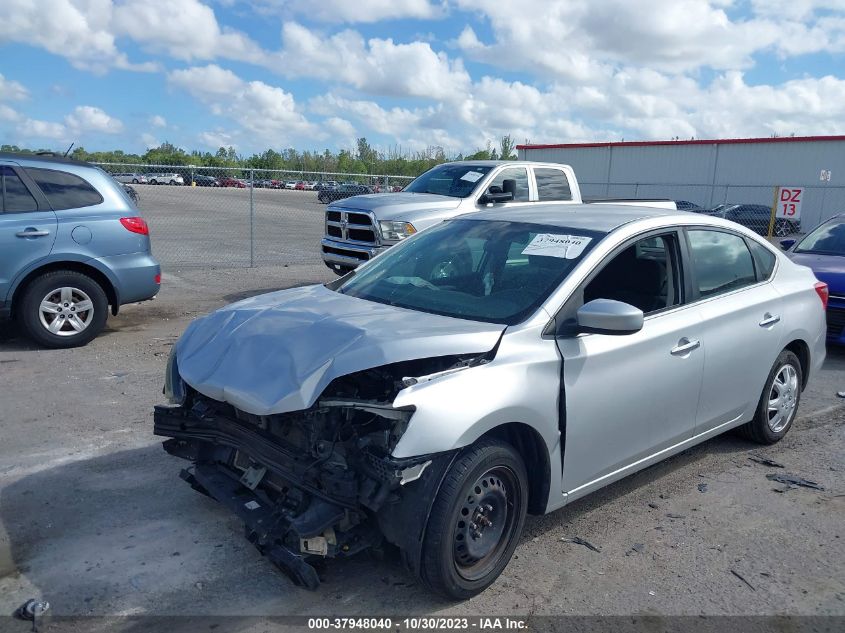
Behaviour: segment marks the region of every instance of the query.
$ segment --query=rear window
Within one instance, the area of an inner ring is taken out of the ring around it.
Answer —
[[[85,207],[97,205],[103,203],[103,198],[95,188],[82,178],[69,173],[54,170],[37,168],[27,168],[26,171],[42,190],[54,210],[60,210]]]
[[[565,173],[561,170],[550,168],[535,168],[534,171],[538,194],[539,201],[570,201],[572,196],[568,180]]]
[[[38,206],[35,200],[21,180],[11,168],[7,167],[0,167],[0,212],[11,213],[17,213],[37,210]]]

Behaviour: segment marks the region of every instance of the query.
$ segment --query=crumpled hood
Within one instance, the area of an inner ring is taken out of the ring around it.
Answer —
[[[505,326],[459,319],[404,309],[350,297],[317,285],[274,292],[229,305],[191,323],[176,345],[177,361],[180,375],[191,387],[213,399],[227,402],[244,411],[258,415],[267,415],[305,409],[311,406],[334,378],[385,364],[446,355],[483,353],[493,348]]]
[[[391,193],[371,194],[350,197],[330,204],[329,208],[339,208],[352,209],[375,212],[376,217],[380,220],[395,220],[412,221],[421,211],[426,217],[433,211],[447,212],[458,208],[461,202],[460,198],[435,194],[404,192]]]

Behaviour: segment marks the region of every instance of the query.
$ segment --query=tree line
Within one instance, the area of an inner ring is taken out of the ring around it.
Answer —
[[[336,152],[326,149],[322,152],[290,148],[279,151],[272,149],[246,156],[240,154],[232,147],[221,147],[215,152],[187,151],[167,141],[140,154],[117,150],[88,152],[82,147],[73,148],[68,155],[74,159],[91,162],[155,164],[159,165],[261,169],[283,171],[383,174],[403,176],[416,176],[438,164],[453,160],[501,160],[516,159],[515,144],[509,134],[502,137],[497,148],[488,141],[486,148],[477,150],[472,154],[448,156],[442,147],[432,146],[423,151],[403,152],[398,148],[392,148],[386,152],[375,150],[365,137],[357,138],[357,146],[354,150],[343,149]],[[35,150],[5,144],[0,146],[0,151],[8,152],[31,153],[50,151],[41,149]]]

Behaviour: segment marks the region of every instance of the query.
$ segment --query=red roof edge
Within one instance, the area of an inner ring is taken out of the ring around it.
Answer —
[[[633,147],[675,145],[711,145],[734,144],[769,143],[798,142],[838,141],[845,141],[845,135],[831,135],[827,136],[781,137],[720,139],[703,140],[676,140],[642,141],[604,142],[580,143],[544,144],[520,144],[516,145],[517,150],[536,149],[554,149],[616,147]]]

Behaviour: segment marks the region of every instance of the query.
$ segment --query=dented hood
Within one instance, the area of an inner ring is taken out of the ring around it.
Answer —
[[[482,353],[493,349],[505,326],[446,317],[376,303],[344,295],[319,285],[273,292],[229,305],[191,323],[176,345],[179,372],[185,382],[198,391],[215,400],[227,402],[240,409],[259,416],[305,409],[311,406],[334,378],[355,372],[395,362],[448,355]]]

